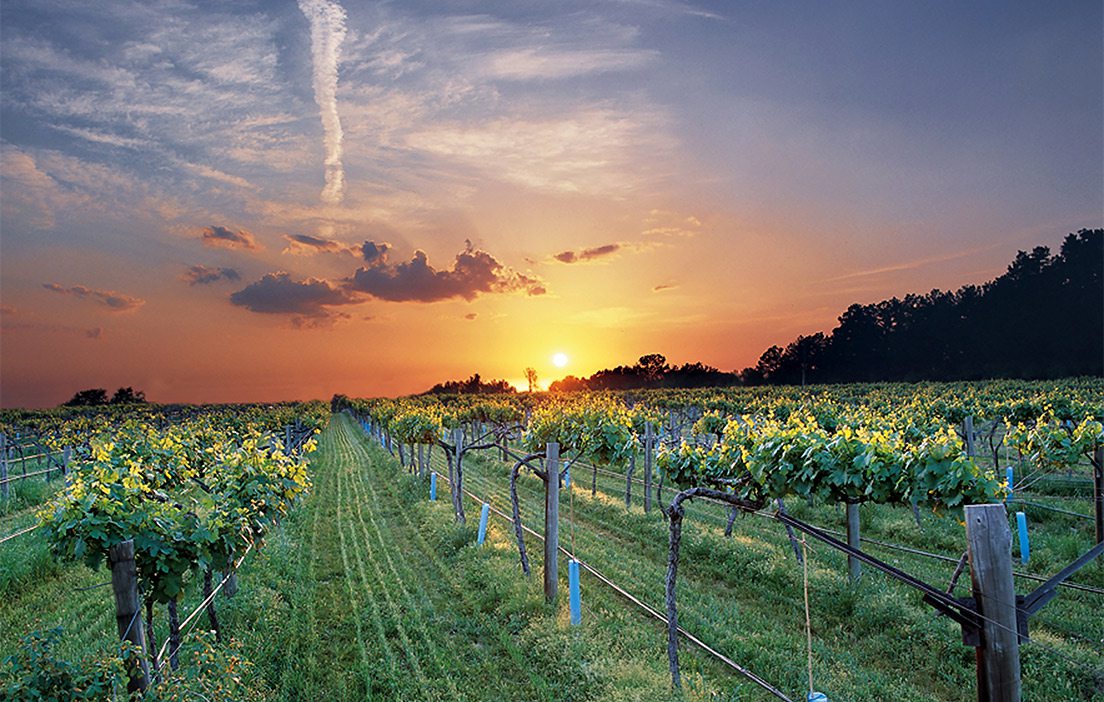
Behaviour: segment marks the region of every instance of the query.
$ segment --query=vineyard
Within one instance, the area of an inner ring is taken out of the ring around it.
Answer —
[[[834,700],[934,700],[981,699],[1104,700],[1104,492],[1104,382],[1083,379],[1049,383],[1017,382],[599,393],[349,399],[303,405],[6,412],[1,416],[4,495],[0,507],[0,659],[0,697],[35,700],[32,690],[48,689],[60,699],[107,699],[130,690],[152,699],[590,699],[805,699],[817,690]]]

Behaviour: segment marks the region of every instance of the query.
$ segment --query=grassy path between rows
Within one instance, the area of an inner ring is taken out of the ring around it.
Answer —
[[[521,574],[504,525],[494,525],[484,548],[475,544],[475,525],[456,526],[447,499],[432,503],[425,500],[425,482],[404,473],[386,452],[372,444],[356,424],[343,416],[334,416],[312,461],[314,491],[241,573],[242,590],[229,607],[226,621],[278,700],[671,700],[660,627],[629,611],[610,594],[589,603],[589,613],[604,623],[574,628],[567,625],[566,594],[556,606],[544,604],[539,574],[528,580]],[[685,699],[762,699],[758,696],[736,695],[730,679],[693,672],[704,667],[694,654],[687,659],[691,685]]]

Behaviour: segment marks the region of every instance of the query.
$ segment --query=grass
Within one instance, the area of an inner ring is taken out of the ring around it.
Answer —
[[[521,575],[511,524],[492,515],[486,546],[475,546],[479,502],[468,500],[469,525],[455,525],[445,480],[439,482],[438,502],[428,502],[428,483],[407,473],[345,416],[334,417],[311,463],[315,489],[246,561],[235,598],[217,598],[225,631],[237,639],[268,697],[275,700],[766,700],[770,696],[687,643],[680,646],[685,688],[681,695],[671,694],[666,666],[665,627],[584,572],[582,576],[583,625],[569,627],[565,581],[559,603],[547,605],[541,590],[542,549],[537,539],[526,538],[534,576]],[[974,650],[961,645],[959,628],[921,603],[918,594],[867,569],[857,587],[846,583],[846,558],[829,548],[809,542],[814,685],[835,700],[961,700],[974,698]],[[687,509],[679,584],[680,624],[799,700],[807,687],[802,571],[779,524],[757,515],[737,518],[732,539],[723,536],[727,512],[718,506],[696,501]],[[63,624],[66,630],[58,653],[74,658],[107,647],[115,640],[114,614],[106,571],[55,562],[41,534],[32,533],[0,546],[0,660],[11,654],[27,631]],[[668,526],[657,508],[644,514],[637,485],[631,509],[624,506],[624,478],[599,473],[596,495],[590,496],[590,472],[579,467],[572,490],[561,495],[561,544],[661,612]],[[1022,648],[1025,700],[1104,700],[1104,595],[1065,590],[1032,620],[1032,642]],[[924,515],[920,528],[906,509],[861,507],[862,535],[958,558],[965,543],[963,527],[953,517]],[[1032,561],[1016,569],[1047,577],[1091,544],[1091,522],[1059,513],[1031,512]],[[466,488],[508,513],[508,466],[486,454],[465,458]],[[946,587],[954,564],[870,545],[869,551],[936,586]],[[1,535],[32,523],[34,508],[56,487],[31,480],[42,493],[23,495],[0,510]],[[539,532],[542,526],[543,483],[527,475],[518,483],[525,523]],[[843,528],[842,507],[793,503],[788,510],[802,519],[831,528]],[[1104,567],[1092,564],[1074,578],[1087,585],[1104,588]],[[179,611],[189,613],[201,600],[193,581]],[[163,607],[158,613],[159,641],[165,637]],[[1037,584],[1018,580],[1021,594]],[[956,593],[968,594],[968,573]],[[444,473],[439,450],[434,452],[437,469]],[[1091,513],[1091,504],[1069,508]]]
[[[835,699],[961,700],[974,685],[974,651],[960,644],[959,628],[921,603],[919,594],[868,569],[857,587],[847,584],[845,556],[811,542],[810,586],[815,685]],[[780,525],[756,515],[737,519],[733,539],[724,539],[725,509],[708,503],[697,503],[688,510],[679,585],[680,624],[793,695],[806,688],[802,577]],[[574,529],[577,554],[655,608],[662,608],[667,528],[658,510],[643,514],[638,491],[633,508],[624,508],[624,478],[599,474],[597,495],[590,496],[591,472],[581,467],[574,469],[572,493],[561,497],[561,543],[568,544]],[[1023,646],[1025,700],[1104,699],[1104,619],[1099,614],[1103,596],[1063,589],[1060,596],[1031,620],[1034,642]],[[861,510],[863,535],[958,557],[965,545],[964,528],[951,516],[925,516],[919,529],[907,509],[865,506]],[[1032,562],[1018,569],[1049,576],[1092,544],[1091,523],[1049,513],[1033,522]],[[508,467],[487,455],[465,462],[466,487],[508,511]],[[879,557],[939,587],[945,587],[955,565],[874,546],[867,547]],[[528,476],[519,483],[524,520],[539,531],[544,484]],[[813,523],[843,528],[842,507],[792,504],[790,512]],[[1088,585],[1104,588],[1104,568],[1093,564],[1074,578]],[[1018,592],[1026,592],[1039,583],[1019,580]],[[958,594],[968,594],[968,575],[959,582]],[[584,576],[584,588],[589,594],[598,586]]]

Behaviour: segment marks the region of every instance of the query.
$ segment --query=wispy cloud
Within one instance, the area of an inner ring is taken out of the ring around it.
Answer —
[[[253,234],[245,230],[234,231],[226,227],[214,225],[203,228],[200,234],[201,240],[205,245],[220,248],[252,250],[257,250],[261,248]]]
[[[676,284],[660,284],[652,287],[652,292],[656,293],[665,291],[675,289],[680,286]]]
[[[612,243],[596,247],[583,249],[578,251],[572,250],[563,251],[554,255],[553,258],[559,262],[571,264],[571,263],[584,262],[606,257],[615,254],[624,247],[618,243]]]
[[[108,290],[99,290],[80,285],[69,287],[65,287],[56,283],[44,283],[43,287],[53,292],[94,302],[116,312],[122,312],[134,310],[145,304],[144,300],[130,295]]]
[[[890,273],[921,268],[925,266],[964,258],[996,247],[996,245],[977,247],[950,254],[918,258],[913,260],[865,270],[853,272],[824,279],[823,282],[837,282],[875,276]]]
[[[309,235],[295,234],[286,234],[282,236],[288,244],[281,253],[288,254],[309,256],[320,253],[329,253],[353,256],[360,256],[360,248],[349,246],[339,242]]]
[[[324,136],[325,160],[325,185],[321,195],[323,201],[333,204],[341,203],[344,195],[344,170],[342,160],[342,148],[343,134],[337,107],[337,85],[342,43],[346,34],[344,9],[338,3],[327,0],[299,0],[299,7],[310,23],[313,70],[313,81],[315,98],[320,110]]]

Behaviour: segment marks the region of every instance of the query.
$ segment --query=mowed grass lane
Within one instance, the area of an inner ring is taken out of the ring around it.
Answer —
[[[662,645],[654,626],[616,604],[605,628],[569,628],[566,619],[566,590],[557,607],[544,604],[539,569],[531,580],[522,576],[506,529],[494,527],[484,548],[475,546],[475,525],[455,526],[445,488],[436,504],[426,501],[427,483],[404,473],[386,452],[371,444],[358,425],[339,414],[321,435],[318,452],[312,457],[313,492],[242,571],[242,592],[235,597],[227,617],[231,632],[244,643],[245,651],[279,699],[380,700],[661,700],[671,698]],[[686,698],[703,698],[716,691],[701,682]],[[621,641],[626,637],[643,644],[647,655]]]

